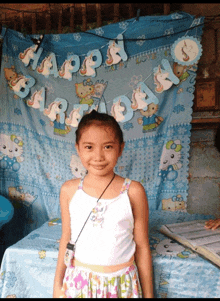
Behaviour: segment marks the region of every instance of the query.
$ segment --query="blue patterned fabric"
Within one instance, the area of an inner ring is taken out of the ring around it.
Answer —
[[[214,217],[195,214],[190,214],[182,212],[168,212],[156,210],[150,214],[149,224],[150,244],[152,255],[154,271],[154,276],[155,298],[219,298],[220,274],[219,268],[214,265],[197,254],[164,236],[159,230],[164,223],[172,223],[204,219],[204,221]],[[8,297],[27,298],[51,298],[53,291],[53,284],[58,256],[59,242],[61,235],[61,223],[59,219],[55,219],[46,223],[6,250],[2,262],[0,276],[0,297],[4,298]]]
[[[3,225],[7,223],[12,219],[14,212],[14,208],[10,202],[9,200],[4,197],[0,195],[0,230]]]
[[[24,235],[43,224],[47,220],[60,215],[59,202],[59,193],[62,183],[71,178],[81,176],[85,171],[78,159],[75,147],[75,131],[81,117],[94,108],[113,115],[119,123],[124,133],[126,143],[124,152],[115,169],[116,173],[142,183],[147,192],[150,210],[186,211],[188,184],[188,162],[194,86],[198,61],[202,52],[200,43],[204,18],[198,18],[183,12],[163,16],[147,16],[108,25],[87,32],[63,34],[28,35],[6,28],[2,29],[3,46],[0,85],[1,92],[0,105],[0,193],[11,199],[14,205],[21,204],[27,209],[23,220],[27,225]],[[42,43],[38,47],[34,40],[38,40]],[[87,66],[92,61],[93,67]],[[175,52],[179,45],[181,49]]]

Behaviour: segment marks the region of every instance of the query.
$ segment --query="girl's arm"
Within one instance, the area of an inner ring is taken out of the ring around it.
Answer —
[[[66,266],[64,263],[64,257],[66,249],[66,246],[71,237],[70,219],[69,210],[69,204],[71,197],[70,198],[72,187],[73,189],[73,181],[69,181],[65,182],[61,188],[60,193],[60,206],[61,210],[62,228],[62,235],[60,241],[59,251],[57,265],[54,281],[53,296],[55,298],[57,298],[64,294],[61,290],[63,282],[64,274],[65,274]]]
[[[131,202],[133,212],[134,220],[134,240],[136,244],[135,261],[137,265],[139,277],[141,285],[143,297],[146,298],[153,298],[153,273],[151,253],[150,249],[148,233],[148,219],[149,213],[147,197],[143,186],[139,183],[133,180],[129,189],[129,195]]]

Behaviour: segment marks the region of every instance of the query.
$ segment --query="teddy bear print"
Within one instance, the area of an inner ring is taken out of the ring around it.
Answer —
[[[11,90],[13,90],[12,82],[18,79],[21,74],[19,74],[15,71],[15,67],[13,66],[10,67],[12,68],[4,68],[5,77],[7,81],[8,85]],[[14,98],[18,98],[18,97],[15,93]]]
[[[179,65],[178,63],[174,62],[173,69],[174,74],[179,78],[180,82],[179,84],[187,79],[187,78],[191,75],[187,72],[188,68],[187,66]]]
[[[11,84],[10,86],[10,82],[18,78],[19,75],[18,74],[15,70],[15,67],[13,66],[10,67],[12,68],[4,68],[5,77],[8,82],[10,89],[12,89]]]
[[[160,125],[160,124],[163,120],[163,118],[159,116],[156,115],[156,114],[158,110],[158,104],[152,103],[150,105],[149,103],[147,110],[145,111],[142,109],[140,109],[140,112],[143,117],[139,117],[137,120],[139,124],[143,126],[143,133],[145,133],[150,130],[152,130]]]

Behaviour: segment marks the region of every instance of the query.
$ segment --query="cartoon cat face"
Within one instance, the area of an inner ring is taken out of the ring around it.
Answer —
[[[144,112],[141,108],[140,112],[142,115],[148,117],[153,115],[154,113],[155,115],[158,110],[158,104],[150,103],[148,106],[147,110],[145,111]]]
[[[84,85],[83,82],[81,83],[76,83],[75,85],[76,89],[76,93],[79,98],[83,98],[93,93],[94,91],[94,85]]]
[[[165,170],[167,169],[169,165],[173,165],[177,163],[178,163],[179,159],[180,161],[181,156],[180,152],[177,153],[173,150],[172,149],[168,150],[166,148],[163,153],[161,159],[160,165],[160,169]]]
[[[180,161],[181,157],[181,151],[180,153],[181,148],[180,141],[178,140],[174,141],[170,141],[165,145],[164,146],[162,154],[160,161],[160,167],[158,167],[162,170],[167,170],[168,166],[176,164]],[[174,149],[172,146],[173,144],[175,147]],[[172,143],[171,145],[169,144]]]
[[[10,67],[12,68],[4,68],[5,76],[6,80],[9,81],[16,79],[18,76],[18,75],[15,70],[14,66]]]
[[[176,210],[184,210],[186,207],[186,205],[184,201],[176,201]]]
[[[80,158],[76,155],[72,155],[71,159],[70,166],[72,173],[76,178],[80,178],[84,176],[85,176],[86,172],[87,172],[85,168],[82,164]]]
[[[23,143],[20,137],[17,137],[14,135],[9,136],[4,134],[0,134],[0,152],[9,157],[9,158],[18,157],[23,153]]]
[[[175,206],[175,202],[172,201],[172,199],[163,199],[162,202],[162,210],[170,211],[174,211],[176,210]]]
[[[176,242],[170,239],[164,239],[157,245],[156,250],[157,253],[164,256],[174,256],[183,251],[184,251],[185,248]]]
[[[174,201],[170,198],[171,199],[163,199],[162,202],[162,210],[171,211],[184,210],[186,209],[186,205],[184,201],[178,200],[180,201]]]

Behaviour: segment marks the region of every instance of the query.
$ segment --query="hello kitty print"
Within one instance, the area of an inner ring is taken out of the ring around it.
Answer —
[[[0,159],[0,165],[2,169],[10,169],[14,171],[18,171],[20,168],[20,163],[23,162],[24,158],[22,155],[23,151],[23,142],[21,138],[14,135],[13,134],[9,136],[4,134],[0,134],[0,154],[1,152]]]

